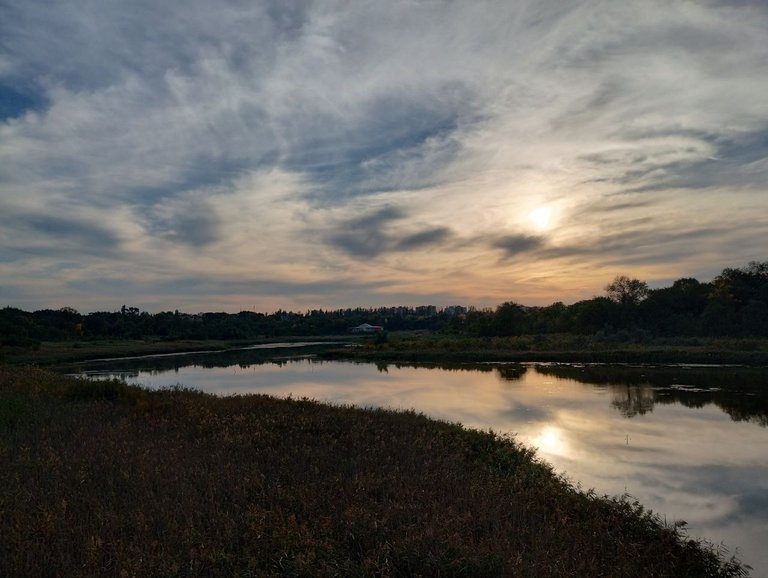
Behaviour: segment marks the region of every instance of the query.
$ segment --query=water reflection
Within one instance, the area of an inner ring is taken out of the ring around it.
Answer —
[[[245,369],[253,365],[270,364],[281,366],[313,355],[330,347],[339,347],[337,342],[301,342],[299,343],[282,343],[266,344],[222,351],[212,351],[150,355],[120,358],[113,358],[71,363],[60,366],[59,369],[73,373],[101,374],[112,373],[129,376],[135,376],[142,372],[150,372],[160,374],[172,371],[176,372],[187,367],[216,368],[238,367]]]
[[[576,381],[596,387],[605,387],[612,392],[612,405],[627,418],[652,412],[656,404],[679,404],[692,408],[702,408],[711,404],[717,406],[735,421],[748,421],[764,427],[768,426],[768,371],[762,368],[677,366],[668,367],[550,365],[537,367],[538,372],[559,378]]]
[[[556,455],[564,457],[570,456],[573,452],[566,433],[560,428],[552,425],[548,425],[543,427],[538,435],[532,438],[532,443],[542,452],[551,455]]]
[[[573,480],[607,495],[629,493],[670,520],[687,520],[691,534],[741,548],[744,560],[755,567],[755,576],[768,575],[768,554],[763,550],[768,538],[768,371],[742,368],[635,367],[546,365],[454,365],[446,367],[386,363],[372,364],[317,361],[308,357],[299,359],[273,358],[262,352],[247,352],[241,355],[225,354],[198,358],[125,361],[117,365],[83,366],[79,370],[98,371],[104,376],[119,375],[130,381],[156,387],[181,384],[219,394],[258,392],[281,396],[291,395],[362,406],[414,409],[440,419],[461,422],[467,426],[516,434],[520,440],[538,448],[540,455]]]

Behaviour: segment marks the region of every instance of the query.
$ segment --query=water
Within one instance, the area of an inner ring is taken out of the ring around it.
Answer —
[[[433,417],[461,423],[466,426],[515,434],[519,439],[538,448],[538,454],[573,481],[604,495],[629,494],[670,521],[685,520],[690,535],[723,544],[753,568],[753,576],[768,576],[768,400],[768,370],[715,367],[637,367],[554,365],[479,365],[448,368],[318,361],[308,357],[272,359],[268,356],[291,354],[287,349],[113,360],[77,368],[95,377],[118,377],[155,388],[179,384],[222,395],[253,393],[300,397],[361,406],[414,409]]]

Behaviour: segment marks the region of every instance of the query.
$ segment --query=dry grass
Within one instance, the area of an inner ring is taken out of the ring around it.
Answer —
[[[619,340],[614,336],[563,334],[549,334],[486,338],[427,332],[402,332],[388,335],[385,339],[368,339],[362,347],[331,350],[321,355],[328,359],[357,359],[365,361],[408,362],[436,362],[440,363],[489,361],[506,362],[532,361],[602,363],[717,363],[768,366],[768,338],[658,338],[640,342]]]
[[[0,345],[0,362],[18,365],[46,365],[91,359],[197,351],[222,350],[244,343],[239,341],[222,341],[180,340],[170,341],[148,340],[109,340],[104,339],[88,341],[46,341],[25,347],[17,346]]]
[[[0,367],[0,576],[530,576],[691,576],[740,576],[746,572],[736,561],[726,561],[705,545],[688,540],[636,504],[577,491],[512,440],[429,419],[413,413],[333,407],[305,400],[280,400],[260,395],[220,398],[186,390],[152,392],[114,382],[98,385],[36,369]]]

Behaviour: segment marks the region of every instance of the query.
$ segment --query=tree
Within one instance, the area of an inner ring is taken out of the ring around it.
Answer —
[[[611,300],[622,305],[636,305],[648,296],[649,290],[647,283],[636,279],[631,279],[626,276],[621,275],[616,277],[612,282],[605,287],[606,293]]]
[[[765,327],[768,322],[768,262],[751,261],[745,268],[726,268],[712,282],[713,289],[709,296],[708,303],[702,317],[705,330],[711,335],[766,335],[767,331]]]
[[[525,333],[527,323],[525,309],[519,304],[512,302],[507,302],[498,306],[493,316],[489,333],[495,336],[507,336],[520,335]]]
[[[676,280],[671,287],[650,290],[648,296],[640,305],[642,326],[658,335],[695,335],[701,333],[701,316],[707,306],[709,297],[712,287],[710,283],[701,283],[693,278],[684,278]]]
[[[726,268],[713,282],[717,296],[727,297],[733,300],[737,308],[743,307],[753,301],[768,303],[768,261],[764,262],[751,261],[745,268]]]
[[[606,297],[596,297],[592,299],[578,302],[570,306],[568,310],[573,319],[572,324],[572,331],[583,334],[591,334],[600,331],[612,331],[622,326],[622,319],[619,305]]]

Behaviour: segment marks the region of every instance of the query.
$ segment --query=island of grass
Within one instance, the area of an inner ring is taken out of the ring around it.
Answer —
[[[669,577],[745,576],[748,568],[708,544],[687,539],[680,527],[666,524],[632,500],[602,497],[576,488],[512,439],[430,419],[414,413],[330,406],[307,400],[281,400],[262,395],[216,397],[185,389],[151,391],[113,381],[92,382],[33,368],[0,367],[0,576],[554,576]]]
[[[440,332],[412,331],[383,334],[357,342],[356,347],[330,349],[320,355],[327,359],[345,359],[374,362],[440,363],[504,362],[614,363],[671,364],[729,364],[759,366],[768,366],[768,338],[709,338],[703,337],[651,338],[640,341],[619,338],[614,335],[541,334],[498,337],[480,337]]]

